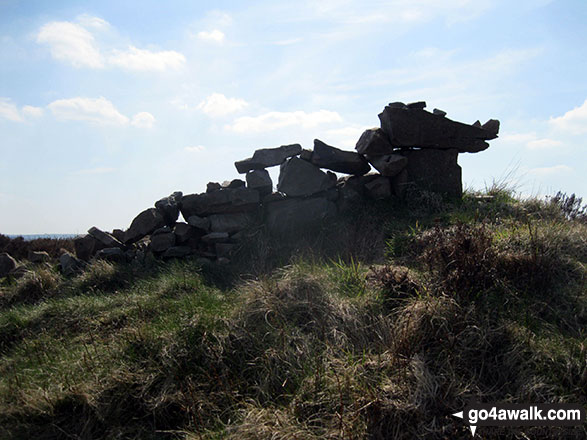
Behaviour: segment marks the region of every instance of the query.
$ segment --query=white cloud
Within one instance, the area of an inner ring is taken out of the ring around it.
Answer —
[[[131,123],[134,126],[138,128],[147,128],[151,129],[156,121],[155,117],[151,114],[147,112],[140,112],[133,116]]]
[[[26,105],[22,107],[22,113],[24,116],[36,118],[42,116],[44,112],[42,108],[28,105]]]
[[[248,105],[245,100],[236,98],[228,98],[224,95],[219,93],[213,93],[200,103],[197,108],[206,114],[212,116],[222,116],[239,111],[246,107]]]
[[[223,32],[217,29],[215,29],[211,31],[202,31],[197,34],[197,37],[202,40],[212,42],[218,43],[222,43],[224,40],[225,36]]]
[[[108,22],[98,17],[92,16],[88,14],[82,14],[76,17],[76,21],[81,25],[86,28],[94,28],[100,30],[107,29],[111,26]]]
[[[291,45],[299,43],[303,41],[303,39],[298,37],[299,38],[295,38],[289,39],[276,41],[273,43],[274,45],[283,46]]]
[[[71,63],[75,67],[81,67],[100,68],[104,67],[104,62],[101,54],[99,50],[95,45],[94,38],[90,32],[80,25],[69,22],[51,22],[42,26],[37,36],[37,42],[49,45],[52,56],[56,59]]]
[[[175,51],[166,51],[154,52],[147,50],[139,49],[130,45],[127,51],[114,50],[112,55],[108,58],[109,64],[117,66],[127,70],[152,71],[164,71],[168,69],[178,70],[185,64],[186,60],[184,55]]]
[[[582,105],[567,112],[562,116],[550,118],[549,122],[554,128],[574,134],[582,134],[587,133],[587,99]]]
[[[562,146],[562,142],[560,141],[555,140],[547,138],[543,138],[545,139],[539,139],[533,140],[527,143],[526,145],[529,149],[533,149],[537,150],[542,149],[546,149],[558,147]]]
[[[113,172],[117,169],[114,168],[102,167],[96,167],[98,168],[76,170],[70,173],[72,175],[93,175],[108,174]]]
[[[539,176],[544,176],[556,174],[568,173],[574,171],[571,167],[564,165],[555,165],[557,166],[529,169],[528,174]]]
[[[268,131],[290,126],[299,126],[303,128],[312,128],[322,124],[342,122],[341,116],[336,112],[321,110],[316,112],[307,113],[303,111],[285,112],[269,112],[256,117],[241,117],[236,119],[232,125],[227,125],[225,128],[239,133],[258,132]]]
[[[196,153],[203,152],[205,149],[206,148],[202,145],[197,145],[193,146],[188,146],[183,149],[187,152],[194,153]]]
[[[56,118],[63,121],[70,120],[84,121],[100,125],[125,125],[129,123],[129,118],[120,113],[110,101],[103,97],[95,98],[75,97],[75,98],[55,100],[47,106]]]
[[[0,98],[0,117],[16,122],[22,122],[23,119],[16,105],[7,98]]]

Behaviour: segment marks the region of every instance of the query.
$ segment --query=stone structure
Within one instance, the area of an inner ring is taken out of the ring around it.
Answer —
[[[462,193],[461,170],[457,160],[459,153],[475,153],[489,148],[487,141],[497,137],[500,121],[490,120],[483,125],[478,121],[471,125],[449,120],[443,110],[425,111],[426,102],[406,104],[396,102],[388,104],[379,116],[381,127],[366,130],[357,141],[356,152],[341,150],[316,139],[313,150],[304,149],[298,144],[256,150],[250,158],[235,162],[238,173],[246,175],[244,180],[236,179],[222,183],[209,182],[204,193],[186,195],[176,192],[157,201],[154,206],[143,211],[134,218],[126,231],[115,229],[111,234],[92,226],[86,235],[75,239],[76,257],[65,253],[60,260],[64,273],[74,274],[93,258],[121,262],[143,257],[147,251],[162,259],[192,256],[227,263],[247,229],[253,226],[264,226],[272,235],[281,236],[320,224],[363,203],[366,199],[383,200],[395,197],[402,198],[410,186],[459,198]],[[0,276],[13,270],[16,264],[10,257],[2,255],[0,259]],[[280,172],[275,193],[267,167],[280,166]],[[334,172],[348,174],[338,177]],[[369,173],[371,166],[377,171]],[[178,221],[180,213],[184,221]]]

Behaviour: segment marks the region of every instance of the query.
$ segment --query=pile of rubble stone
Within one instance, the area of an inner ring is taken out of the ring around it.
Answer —
[[[121,262],[143,257],[148,253],[164,259],[185,257],[192,255],[226,264],[246,232],[252,225],[264,225],[271,234],[286,234],[324,222],[368,199],[381,200],[403,196],[408,185],[458,198],[462,193],[461,169],[457,162],[458,153],[475,153],[489,148],[487,141],[497,137],[500,122],[492,119],[482,125],[478,121],[471,125],[451,121],[442,110],[426,111],[424,102],[406,104],[396,102],[388,105],[379,116],[381,127],[366,130],[356,144],[356,152],[341,150],[316,139],[312,150],[303,149],[299,144],[256,150],[253,156],[235,163],[236,170],[245,177],[221,184],[210,182],[205,193],[184,195],[176,192],[160,200],[137,216],[126,231],[116,229],[107,233],[93,226],[87,234],[75,239],[76,256],[63,254],[60,261],[64,272],[74,272],[92,258]],[[280,166],[276,190],[266,168]]]

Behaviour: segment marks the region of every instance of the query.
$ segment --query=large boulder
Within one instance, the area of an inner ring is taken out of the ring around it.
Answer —
[[[369,198],[375,200],[384,200],[390,198],[392,195],[392,189],[390,180],[388,177],[380,175],[376,175],[367,180],[364,186],[365,195]]]
[[[173,233],[175,234],[177,243],[185,243],[189,241],[193,237],[198,236],[198,230],[194,227],[189,224],[182,222],[177,222],[173,228]]]
[[[124,245],[119,240],[109,233],[105,232],[94,226],[88,230],[88,234],[90,235],[100,242],[106,247],[109,248],[118,247],[122,248]]]
[[[208,193],[187,195],[182,198],[182,202],[181,211],[184,218],[188,219],[192,216],[196,216],[201,217],[213,214],[243,212],[253,210],[260,205],[260,197],[258,191],[246,188],[227,189],[229,188]]]
[[[240,174],[243,174],[256,169],[261,169],[282,164],[287,158],[300,154],[303,148],[298,144],[292,144],[290,145],[285,145],[277,148],[265,149],[260,149],[255,151],[252,157],[244,160],[235,162],[235,166]]]
[[[173,193],[169,196],[163,198],[159,200],[155,203],[155,207],[161,214],[164,218],[165,224],[169,225],[173,225],[177,220],[179,215],[180,209],[180,205],[183,194],[178,191]]]
[[[336,176],[332,173],[325,173],[316,166],[306,161],[296,157],[293,157],[281,165],[277,188],[280,191],[291,197],[305,197],[328,190],[336,185]]]
[[[401,153],[408,159],[407,169],[407,184],[414,184],[420,188],[429,191],[441,193],[454,197],[461,197],[462,193],[461,167],[457,164],[458,151],[455,149],[444,150],[427,149],[423,150],[409,150]]]
[[[35,263],[40,263],[49,262],[51,259],[50,255],[45,251],[36,251],[30,250],[29,249],[27,258],[30,262]]]
[[[266,226],[271,233],[278,234],[284,234],[309,228],[318,226],[324,221],[337,215],[337,209],[335,203],[326,199],[325,197],[314,197],[316,198],[298,199],[287,199],[267,205],[266,210]]]
[[[187,224],[197,229],[198,230],[205,232],[209,232],[210,230],[210,222],[209,218],[205,217],[200,217],[196,215],[193,215],[187,218]]]
[[[150,234],[155,230],[164,226],[166,223],[165,219],[160,211],[155,208],[148,208],[140,213],[132,222],[129,228],[125,232],[125,236],[124,243],[133,243]]]
[[[254,190],[258,191],[261,197],[262,197],[271,193],[273,187],[271,178],[267,170],[263,169],[258,170],[252,170],[246,173],[246,179],[247,187]]]
[[[83,261],[70,254],[69,252],[65,252],[60,256],[59,261],[60,269],[63,274],[67,276],[72,276],[78,273],[83,269],[85,265]]]
[[[176,242],[176,237],[174,233],[170,231],[166,232],[162,232],[151,236],[151,241],[150,245],[151,249],[154,253],[160,253],[165,251],[171,247],[175,246]]]
[[[392,146],[397,147],[410,147],[440,149],[455,149],[459,152],[476,152],[484,150],[490,146],[485,141],[497,138],[498,121],[486,123],[487,127],[470,125],[450,120],[444,116],[436,115],[418,107],[414,108],[406,107],[402,108],[387,106],[379,116],[381,127],[387,135]]]
[[[127,254],[119,247],[112,247],[108,248],[104,248],[97,252],[96,257],[98,259],[116,263],[123,263],[127,261]]]
[[[408,161],[406,157],[399,154],[387,154],[389,155],[377,156],[368,156],[367,159],[380,174],[384,176],[391,177],[395,176],[401,172],[406,166]]]
[[[210,227],[212,232],[222,232],[233,233],[244,229],[255,223],[255,216],[249,213],[235,213],[233,214],[216,214],[209,216],[210,222]]]
[[[316,166],[338,172],[355,175],[363,175],[369,172],[370,166],[362,156],[355,152],[342,150],[331,146],[315,138],[314,143],[314,149],[311,158],[311,162]]]
[[[0,253],[0,278],[4,277],[12,272],[16,269],[18,265],[16,261],[12,256],[7,253]]]
[[[75,237],[73,241],[75,253],[78,258],[85,261],[89,261],[95,254],[96,252],[105,247],[102,243],[95,238],[88,234],[87,235]]]
[[[365,131],[358,140],[355,148],[360,154],[372,156],[376,156],[385,155],[393,153],[394,149],[390,143],[386,134],[381,128],[372,128]]]

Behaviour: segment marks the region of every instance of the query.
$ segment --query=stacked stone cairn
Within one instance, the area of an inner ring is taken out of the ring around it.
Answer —
[[[356,152],[341,150],[316,139],[313,150],[305,150],[298,144],[256,150],[252,157],[235,162],[236,170],[245,177],[222,183],[209,182],[205,193],[184,195],[176,192],[160,200],[134,218],[127,231],[116,229],[110,233],[93,227],[88,230],[88,234],[75,239],[76,256],[65,254],[60,258],[63,271],[72,274],[93,258],[122,262],[145,257],[148,253],[163,259],[193,256],[226,264],[250,227],[263,225],[272,234],[280,236],[320,224],[359,205],[366,199],[383,200],[395,197],[402,198],[408,186],[459,198],[462,193],[461,169],[457,162],[458,153],[475,153],[489,148],[487,141],[496,138],[499,130],[499,120],[490,120],[483,125],[478,121],[471,125],[450,120],[442,110],[425,111],[425,102],[406,104],[395,102],[387,105],[379,116],[381,127],[366,130],[356,144]],[[275,193],[267,167],[280,166],[280,171]],[[178,221],[180,213],[184,221]],[[370,172],[372,166],[377,172]]]

